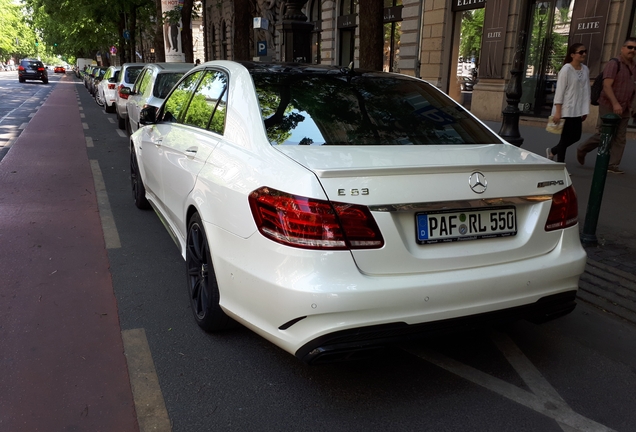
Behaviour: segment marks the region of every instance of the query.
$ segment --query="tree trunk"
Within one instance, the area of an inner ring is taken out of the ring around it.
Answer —
[[[364,6],[359,7],[360,47],[360,68],[372,70],[381,71],[383,67],[384,27],[383,21],[384,13],[384,0],[364,0]]]
[[[250,43],[250,35],[252,31],[252,16],[251,11],[252,9],[251,0],[234,0],[234,30],[233,53],[233,60],[250,60],[252,59]]]
[[[164,37],[163,20],[161,0],[155,0],[156,10],[156,26],[154,40],[154,46],[155,62],[165,62],[165,52]]]
[[[126,28],[125,15],[122,11],[120,14],[119,26],[118,27],[119,32],[118,36],[119,40],[119,45],[118,54],[121,64],[127,62],[127,50],[126,41],[123,35]]]
[[[128,29],[130,37],[129,41],[131,62],[138,62],[139,60],[136,54],[136,32],[137,10],[137,6],[131,5],[131,9],[129,19],[129,27]]]
[[[185,62],[190,63],[194,63],[193,47],[192,28],[191,29],[192,18],[193,0],[185,0],[181,12],[182,26],[181,38],[183,51],[185,56]]]

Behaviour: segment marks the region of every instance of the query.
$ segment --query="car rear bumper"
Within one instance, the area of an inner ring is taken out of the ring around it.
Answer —
[[[212,256],[220,289],[221,306],[230,316],[287,351],[306,361],[313,362],[328,352],[356,349],[428,332],[427,326],[455,327],[456,319],[480,316],[488,321],[491,313],[505,317],[509,315],[519,318],[535,316],[555,317],[572,310],[572,296],[578,288],[579,275],[585,270],[586,254],[579,241],[578,225],[564,230],[556,248],[546,254],[532,258],[493,265],[418,274],[382,276],[371,276],[360,273],[349,251],[325,252],[291,248],[269,241],[257,233],[246,239],[239,238],[211,224],[205,223],[212,251],[224,251]],[[391,328],[390,335],[380,337],[375,330]]]

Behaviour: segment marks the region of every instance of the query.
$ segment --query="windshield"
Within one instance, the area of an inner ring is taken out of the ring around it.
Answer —
[[[272,144],[283,145],[413,145],[502,143],[500,139],[468,114],[466,110],[427,83],[407,77],[369,74],[348,76],[343,74],[290,74],[253,71],[253,77],[268,138]]]
[[[143,67],[141,66],[139,67],[130,67],[126,68],[125,77],[124,75],[125,81],[125,82],[130,83],[134,83],[136,79],[140,73]]]

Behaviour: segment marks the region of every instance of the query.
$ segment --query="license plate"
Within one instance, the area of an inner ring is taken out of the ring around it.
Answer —
[[[517,233],[516,221],[516,207],[499,207],[497,208],[477,209],[420,213],[416,214],[417,242],[421,244],[428,244],[446,242],[474,240],[478,239],[513,236]]]

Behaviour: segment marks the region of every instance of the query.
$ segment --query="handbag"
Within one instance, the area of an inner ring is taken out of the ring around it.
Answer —
[[[565,121],[565,119],[560,119],[559,123],[554,123],[553,118],[553,116],[549,116],[548,121],[546,128],[547,132],[560,135],[562,132]]]

